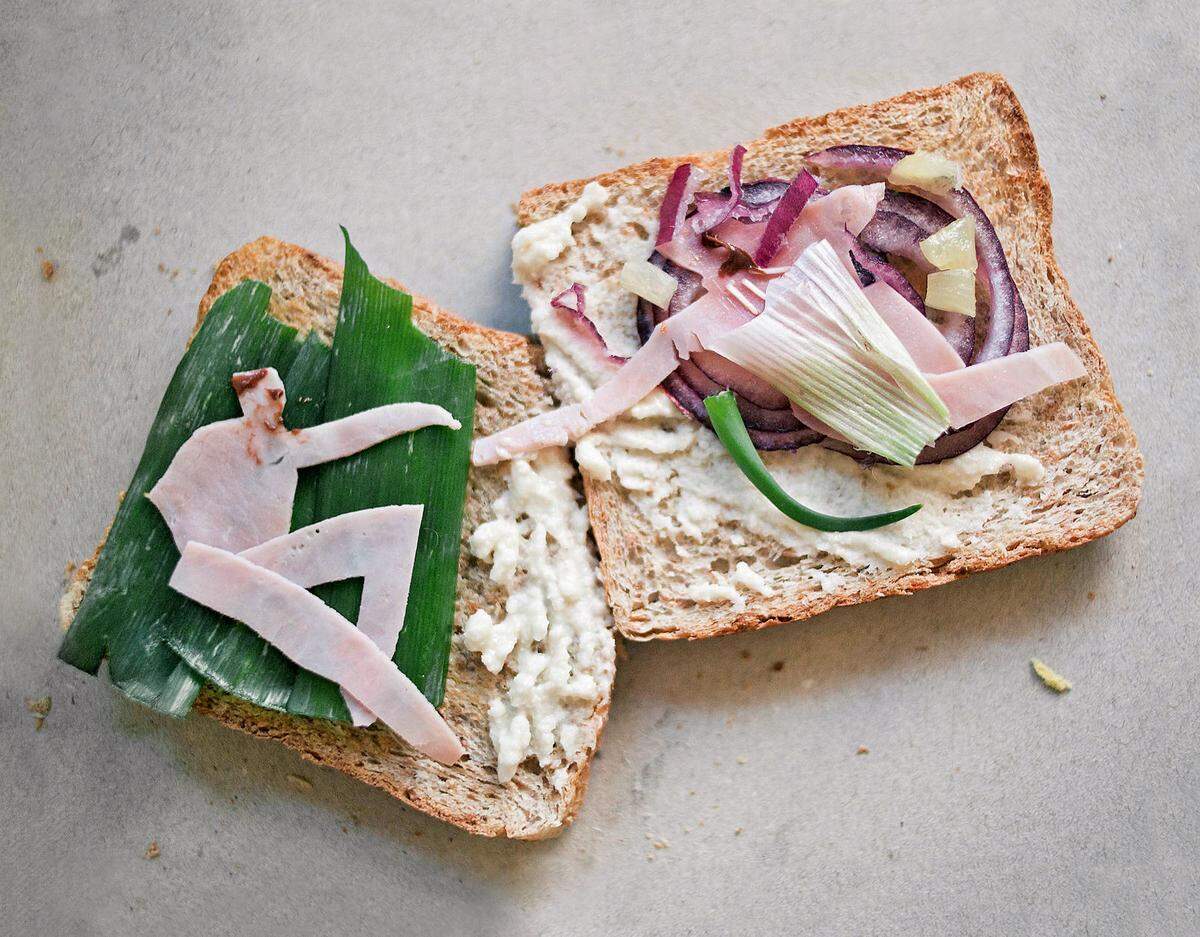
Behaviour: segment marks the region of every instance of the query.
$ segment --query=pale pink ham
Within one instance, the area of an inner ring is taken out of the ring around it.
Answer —
[[[880,316],[905,347],[919,370],[927,374],[938,374],[955,370],[961,370],[964,366],[962,360],[935,325],[891,287],[879,280],[862,290]]]
[[[588,400],[534,417],[487,437],[475,440],[471,458],[475,465],[486,465],[531,454],[545,447],[568,445],[596,426],[623,413],[651,392],[677,367],[680,359],[700,350],[714,337],[748,322],[751,315],[719,297],[705,296],[677,315],[659,324],[649,339],[618,372],[601,384]]]
[[[454,764],[465,752],[456,735],[420,691],[365,634],[311,593],[277,573],[225,550],[193,542],[186,545],[170,579],[171,587],[194,601],[246,624],[296,664],[341,685],[416,750],[444,764]]]
[[[1056,342],[946,373],[930,375],[929,382],[950,411],[950,425],[954,428],[961,427],[1053,385],[1085,376],[1086,369],[1074,352],[1062,342]]]
[[[243,551],[239,556],[277,573],[303,588],[353,578],[363,578],[362,598],[356,625],[389,659],[394,654],[398,637],[403,627],[423,508],[420,504],[372,508],[333,517]],[[375,715],[343,689],[354,726],[366,726],[375,721]]]
[[[289,434],[292,460],[299,469],[349,456],[398,435],[431,426],[443,426],[453,429],[460,429],[460,424],[442,406],[421,402],[408,402],[379,406],[310,428]]]
[[[350,455],[401,433],[432,425],[459,428],[459,422],[440,406],[422,403],[402,403],[382,406],[298,432],[289,432],[283,425],[284,387],[273,367],[235,374],[232,380],[245,416],[203,426],[179,449],[164,475],[147,495],[164,517],[180,551],[191,540],[239,552],[289,532],[298,469]]]
[[[721,266],[728,257],[728,252],[723,249],[709,247],[703,243],[703,236],[689,224],[685,224],[677,230],[675,237],[670,241],[658,245],[656,249],[663,256],[677,265],[696,272],[705,277],[713,277],[717,276]]]
[[[810,199],[792,226],[781,247],[770,263],[772,267],[790,267],[809,246],[824,238],[837,248],[847,231],[856,237],[873,217],[885,193],[885,186],[881,183],[867,185],[850,185],[841,187],[822,197]]]

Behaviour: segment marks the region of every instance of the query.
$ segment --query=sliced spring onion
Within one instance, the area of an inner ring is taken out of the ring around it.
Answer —
[[[788,273],[769,284],[763,313],[747,324],[713,338],[706,347],[758,375],[855,446],[900,464],[912,466],[921,450],[948,428],[949,412],[895,334],[887,326],[827,241],[821,240],[807,248]]]
[[[266,708],[286,710],[298,669],[293,663],[244,624],[228,618],[218,618],[210,609],[190,601],[168,625],[167,642],[185,662],[215,685],[232,694]],[[286,401],[283,424],[290,429],[308,428],[321,423],[328,367],[332,351],[311,330],[285,377]],[[306,526],[314,520],[316,496],[316,468],[301,470],[293,506],[292,529]]]
[[[960,165],[939,155],[923,152],[918,152],[901,158],[891,169],[887,179],[888,183],[894,186],[906,186],[921,189],[935,194],[944,195],[961,186],[962,175]]]
[[[975,241],[976,234],[974,217],[967,215],[948,224],[919,242],[919,247],[923,256],[939,270],[960,269],[976,270],[977,264]]]
[[[922,505],[913,505],[897,511],[858,517],[838,517],[817,512],[798,502],[785,491],[767,469],[749,437],[732,391],[727,391],[705,398],[704,404],[716,433],[735,463],[755,488],[785,515],[803,525],[826,532],[866,531],[889,525],[905,519],[920,510]]]
[[[268,363],[285,370],[300,351],[294,330],[265,315],[271,291],[265,284],[247,280],[218,298],[177,367],[160,404],[145,447],[101,553],[85,597],[60,647],[59,658],[92,674],[107,654],[110,680],[129,697],[173,716],[185,715],[204,681],[164,643],[166,627],[187,602],[166,584],[178,557],[169,529],[153,505],[144,496],[163,474],[178,449],[201,425],[239,415],[239,404],[229,382],[230,374]],[[210,621],[221,622],[213,612]]]
[[[976,312],[976,279],[974,270],[966,269],[941,270],[928,275],[925,304],[932,308],[974,317]]]
[[[391,439],[357,455],[318,467],[315,521],[353,511],[393,504],[423,504],[424,510],[405,621],[393,659],[434,705],[440,704],[444,692],[457,588],[459,555],[475,397],[475,368],[446,351],[412,324],[412,298],[374,278],[346,235],[345,271],[326,393],[324,420],[335,420],[378,405],[410,401],[438,402],[463,424],[458,431],[436,426]],[[287,705],[289,712],[344,720],[349,716],[337,685],[301,670]],[[313,590],[350,621],[356,621],[362,582],[350,580]]]
[[[645,259],[633,259],[625,263],[620,274],[620,282],[622,287],[653,304],[665,309],[677,289],[678,281],[672,276]]]

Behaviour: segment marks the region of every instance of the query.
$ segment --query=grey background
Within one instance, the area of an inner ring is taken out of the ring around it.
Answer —
[[[929,3],[445,4],[253,4],[6,3],[0,13],[0,597],[0,934],[27,935],[380,933],[477,934],[1188,934],[1200,931],[1200,706],[1195,565],[1197,278],[1195,245],[1199,35],[1191,4],[1033,1]],[[371,265],[475,319],[521,330],[528,318],[508,274],[511,204],[524,188],[659,155],[727,145],[789,118],[938,83],[978,68],[1006,72],[1027,108],[1055,194],[1057,253],[1110,365],[1149,462],[1141,516],[1107,541],[915,596],[832,613],[807,624],[709,642],[632,647],[620,666],[612,717],[581,818],[560,840],[536,845],[476,840],[404,808],[381,793],[206,721],[161,719],[57,662],[54,611],[64,564],[89,554],[129,476],[216,259],[267,231],[340,257],[337,223],[346,222]],[[1065,698],[1048,693],[1029,674],[1029,656],[1039,655],[1077,682]],[[39,733],[23,700],[48,694],[54,707]],[[59,271],[44,283],[37,246]]]

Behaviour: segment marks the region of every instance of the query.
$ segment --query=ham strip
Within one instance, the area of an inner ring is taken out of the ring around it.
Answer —
[[[389,659],[394,654],[398,637],[403,627],[423,508],[420,504],[372,508],[330,518],[239,553],[244,559],[273,571],[303,588],[353,578],[363,578],[362,598],[356,625]],[[343,688],[343,692],[354,726],[366,726],[375,721],[375,715]]]
[[[957,370],[929,376],[929,381],[950,412],[950,426],[959,428],[1053,385],[1084,376],[1087,370],[1074,352],[1063,342],[1056,342]]]
[[[679,361],[700,350],[717,335],[744,324],[752,317],[720,297],[706,295],[683,311],[658,325],[648,341],[611,377],[604,381],[588,400],[537,416],[474,442],[471,461],[476,465],[486,465],[531,454],[545,447],[569,445],[596,426],[620,415],[645,397],[678,367]]]
[[[419,690],[365,634],[314,595],[277,573],[226,550],[193,542],[186,546],[169,582],[172,588],[191,599],[247,625],[297,665],[340,684],[416,750],[444,764],[453,764],[465,753],[455,734]]]
[[[862,290],[880,316],[905,347],[919,370],[927,374],[939,374],[965,368],[963,361],[935,325],[891,287],[879,280]]]

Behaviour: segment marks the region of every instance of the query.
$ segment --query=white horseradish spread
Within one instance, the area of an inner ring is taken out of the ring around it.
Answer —
[[[922,503],[923,509],[900,523],[873,531],[824,533],[796,524],[778,511],[746,480],[713,434],[677,410],[660,389],[621,417],[581,438],[575,452],[581,469],[593,478],[618,484],[650,525],[675,541],[675,551],[688,557],[688,541],[703,544],[718,538],[729,545],[733,569],[712,570],[711,579],[672,582],[670,569],[662,571],[663,590],[697,601],[744,605],[747,594],[770,594],[767,573],[736,557],[747,533],[773,538],[786,554],[796,557],[828,557],[856,568],[902,568],[949,552],[960,545],[962,534],[980,529],[995,507],[994,492],[981,482],[992,476],[1006,476],[1019,486],[1039,483],[1045,471],[1036,458],[983,445],[946,462],[909,469],[877,465],[866,469],[848,457],[814,445],[794,451],[761,453],[768,468],[790,494],[815,510],[841,515],[876,513]],[[532,325],[542,341],[560,401],[571,404],[586,398],[603,378],[549,305],[550,298],[576,281],[586,286],[587,312],[613,353],[628,356],[639,346],[635,323],[636,298],[620,287],[619,275],[624,259],[649,255],[658,223],[645,210],[591,182],[578,201],[551,218],[522,230],[514,239],[514,275],[530,305]],[[555,241],[554,258],[531,263],[526,232],[540,225],[570,237]],[[842,577],[805,562],[805,571],[819,588],[831,591],[840,586]],[[1012,442],[1010,434],[998,431],[988,441],[1000,446]]]
[[[607,695],[614,673],[614,642],[610,630],[611,618],[587,541],[588,520],[571,484],[573,468],[561,449],[546,449],[530,461],[520,460],[509,463],[509,487],[493,505],[493,516],[470,535],[471,554],[491,563],[490,577],[509,591],[503,611],[478,610],[467,619],[462,635],[464,647],[479,654],[489,671],[508,675],[507,687],[489,705],[489,732],[497,755],[499,780],[508,783],[523,760],[535,755],[541,767],[549,770],[552,784],[560,790],[568,779],[570,766],[584,760],[597,741],[593,713]]]

